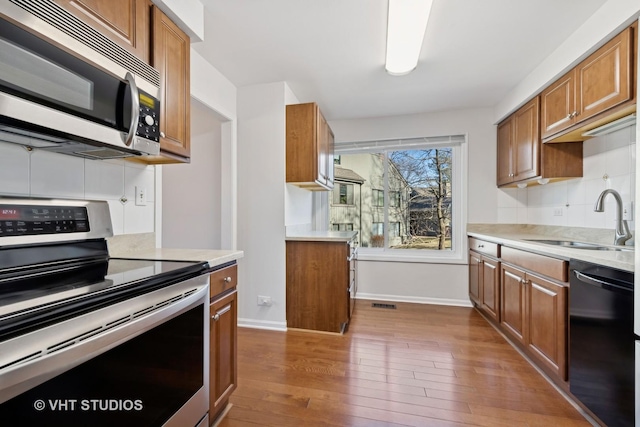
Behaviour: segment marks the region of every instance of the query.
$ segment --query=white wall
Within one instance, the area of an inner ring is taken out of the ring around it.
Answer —
[[[624,203],[635,202],[636,172],[636,127],[629,127],[611,134],[598,137],[584,142],[583,159],[583,178],[564,181],[522,189],[499,189],[498,206],[498,223],[509,223],[532,224],[611,229],[616,228],[614,199],[609,195],[605,200],[605,213],[598,213],[593,210],[597,198],[604,189],[611,188],[619,192]],[[631,221],[628,226],[635,229],[635,222]],[[563,211],[561,216],[554,215],[557,210]]]
[[[238,170],[238,247],[246,253],[239,265],[239,274],[242,278],[239,291],[238,320],[240,325],[285,330],[286,324],[285,268],[285,83],[281,82],[239,88],[237,105],[238,125],[238,144],[237,148]],[[257,295],[272,297],[272,307],[257,307]]]
[[[221,205],[226,202],[221,198],[221,122],[212,111],[196,100],[191,101],[191,163],[163,165],[162,206],[162,247],[181,248],[206,248],[217,249],[221,248]]]
[[[493,123],[497,123],[514,111],[556,79],[569,70],[607,40],[627,26],[636,19],[640,13],[640,2],[636,0],[609,0],[593,15],[523,80],[496,106]]]
[[[0,195],[13,196],[106,200],[109,205],[115,235],[154,232],[155,186],[154,167],[121,160],[87,160],[71,156],[37,150],[29,152],[22,146],[0,142]],[[135,206],[135,186],[144,187],[147,193],[147,206]],[[124,204],[119,200],[124,197],[128,200]]]
[[[496,131],[493,122],[493,109],[473,109],[401,116],[339,121],[331,121],[330,125],[335,135],[337,143],[385,139],[466,134],[468,143],[468,199],[465,205],[469,222],[496,222],[498,193],[495,183],[496,157]],[[358,293],[361,298],[460,305],[470,305],[468,297],[468,268],[466,264],[434,264],[395,262],[358,261]],[[458,231],[466,234],[466,229]]]

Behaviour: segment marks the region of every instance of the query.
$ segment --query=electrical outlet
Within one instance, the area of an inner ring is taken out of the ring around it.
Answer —
[[[623,206],[623,220],[632,221],[633,219],[633,202],[628,202],[630,203],[625,203]]]
[[[135,189],[135,205],[140,206],[146,206],[147,204],[147,195],[146,188],[144,187],[140,187],[136,186]]]
[[[563,216],[563,208],[561,207],[556,207],[558,208],[554,208],[553,212],[553,216]]]
[[[258,296],[257,299],[257,305],[260,306],[271,306],[272,304],[272,302],[271,297],[267,296]]]

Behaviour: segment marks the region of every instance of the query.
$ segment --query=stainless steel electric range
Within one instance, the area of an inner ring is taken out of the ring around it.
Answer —
[[[208,274],[211,270],[206,262],[189,262],[110,258],[106,240],[112,233],[107,202],[0,198],[0,419],[19,419],[21,425],[73,426],[189,426],[208,425],[209,365]]]

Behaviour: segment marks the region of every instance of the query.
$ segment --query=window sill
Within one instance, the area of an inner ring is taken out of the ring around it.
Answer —
[[[440,264],[453,264],[466,265],[468,262],[467,258],[462,253],[454,252],[439,252],[427,250],[379,250],[362,248],[358,248],[357,260],[362,261],[396,262],[411,263]],[[428,251],[428,253],[423,252]]]

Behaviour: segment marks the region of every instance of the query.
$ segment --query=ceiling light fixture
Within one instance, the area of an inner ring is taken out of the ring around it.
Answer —
[[[386,70],[389,74],[397,76],[408,74],[416,68],[425,34],[433,0],[389,0],[388,7]]]

